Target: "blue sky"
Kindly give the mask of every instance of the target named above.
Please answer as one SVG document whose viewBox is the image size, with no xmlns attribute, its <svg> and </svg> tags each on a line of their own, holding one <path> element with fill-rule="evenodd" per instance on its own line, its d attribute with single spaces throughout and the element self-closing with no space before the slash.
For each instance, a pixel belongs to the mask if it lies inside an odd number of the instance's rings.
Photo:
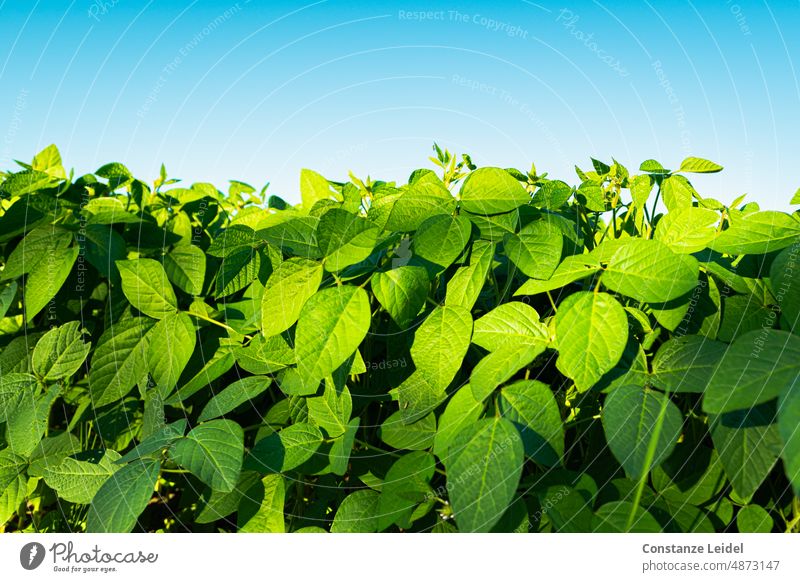
<svg viewBox="0 0 800 582">
<path fill-rule="evenodd" d="M 530 166 L 575 183 L 573 164 L 588 166 L 590 155 L 608 161 L 611 156 L 634 169 L 642 159 L 654 158 L 673 168 L 687 155 L 706 157 L 726 166 L 722 174 L 692 179 L 701 193 L 727 202 L 745 192 L 764 207 L 784 209 L 800 183 L 796 170 L 800 139 L 800 2 L 728 1 L 552 2 L 360 2 L 333 0 L 311 2 L 70 0 L 0 1 L 0 166 L 8 168 L 13 158 L 29 160 L 37 149 L 54 141 L 68 164 L 84 174 L 109 161 L 123 161 L 141 178 L 154 179 L 163 160 L 170 174 L 191 181 L 211 181 L 223 188 L 230 177 L 260 186 L 271 181 L 270 192 L 297 201 L 299 168 L 310 167 L 333 179 L 346 179 L 348 169 L 359 175 L 404 180 L 412 169 L 426 166 L 433 140 L 457 152 L 469 152 L 478 165 Z"/>
</svg>

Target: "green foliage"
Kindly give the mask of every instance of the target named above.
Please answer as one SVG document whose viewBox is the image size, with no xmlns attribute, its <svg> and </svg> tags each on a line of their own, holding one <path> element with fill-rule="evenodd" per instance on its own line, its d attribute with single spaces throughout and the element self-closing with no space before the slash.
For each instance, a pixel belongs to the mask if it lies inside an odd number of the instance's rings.
<svg viewBox="0 0 800 582">
<path fill-rule="evenodd" d="M 800 221 L 798 215 L 702 198 L 686 175 L 723 170 L 710 160 L 688 157 L 673 171 L 650 159 L 633 175 L 617 161 L 593 160 L 575 184 L 512 168 L 477 168 L 471 159 L 434 146 L 436 172 L 417 169 L 405 185 L 372 179 L 333 182 L 311 170 L 301 171 L 299 205 L 261 196 L 250 186 L 233 180 L 226 195 L 207 183 L 178 188 L 164 169 L 151 186 L 115 162 L 74 180 L 51 145 L 18 172 L 0 174 L 0 527 L 5 531 L 240 531 L 244 532 L 521 531 L 798 531 L 800 527 Z"/>
</svg>

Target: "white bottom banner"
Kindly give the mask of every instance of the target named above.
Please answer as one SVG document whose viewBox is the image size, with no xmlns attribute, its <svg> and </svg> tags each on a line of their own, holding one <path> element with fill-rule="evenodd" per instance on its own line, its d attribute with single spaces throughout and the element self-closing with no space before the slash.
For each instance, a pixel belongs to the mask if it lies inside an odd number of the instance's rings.
<svg viewBox="0 0 800 582">
<path fill-rule="evenodd" d="M 676 535 L 672 534 L 559 534 L 524 535 L 506 534 L 362 534 L 312 535 L 228 534 L 5 534 L 0 537 L 0 580 L 137 580 L 186 575 L 199 576 L 199 580 L 223 579 L 234 580 L 241 576 L 258 576 L 258 580 L 291 579 L 332 582 L 374 577 L 381 580 L 480 579 L 500 579 L 519 576 L 538 580 L 550 574 L 572 581 L 586 575 L 599 580 L 685 579 L 690 580 L 800 580 L 800 536 L 769 534 Z"/>
</svg>

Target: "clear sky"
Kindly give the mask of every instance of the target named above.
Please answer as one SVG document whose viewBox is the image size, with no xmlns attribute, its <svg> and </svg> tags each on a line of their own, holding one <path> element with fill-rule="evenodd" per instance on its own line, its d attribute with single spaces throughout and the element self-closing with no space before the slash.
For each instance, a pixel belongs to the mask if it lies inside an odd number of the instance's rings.
<svg viewBox="0 0 800 582">
<path fill-rule="evenodd" d="M 333 179 L 346 179 L 347 172 L 404 181 L 412 169 L 427 166 L 432 142 L 472 155 L 478 165 L 531 166 L 574 184 L 573 164 L 588 166 L 590 155 L 607 161 L 612 156 L 632 169 L 649 157 L 673 168 L 687 155 L 706 157 L 725 166 L 724 173 L 693 179 L 700 193 L 728 202 L 745 191 L 763 207 L 784 209 L 800 184 L 797 168 L 800 143 L 800 5 L 799 1 L 609 1 L 401 2 L 322 0 L 315 2 L 264 1 L 0 0 L 0 167 L 9 168 L 12 159 L 29 160 L 38 148 L 55 142 L 69 166 L 84 174 L 111 160 L 125 162 L 137 176 L 151 181 L 163 160 L 170 175 L 192 181 L 210 181 L 225 189 L 228 178 L 242 179 L 296 202 L 300 167 L 310 167 Z"/>
</svg>

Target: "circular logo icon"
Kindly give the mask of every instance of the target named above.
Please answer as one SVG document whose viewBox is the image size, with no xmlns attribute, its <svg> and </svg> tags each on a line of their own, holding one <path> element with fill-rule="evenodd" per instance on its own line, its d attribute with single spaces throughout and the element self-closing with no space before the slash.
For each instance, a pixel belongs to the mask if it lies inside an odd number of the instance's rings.
<svg viewBox="0 0 800 582">
<path fill-rule="evenodd" d="M 45 549 L 43 545 L 37 542 L 30 542 L 23 546 L 20 552 L 20 562 L 23 568 L 27 570 L 33 570 L 41 565 L 45 557 Z"/>
</svg>

